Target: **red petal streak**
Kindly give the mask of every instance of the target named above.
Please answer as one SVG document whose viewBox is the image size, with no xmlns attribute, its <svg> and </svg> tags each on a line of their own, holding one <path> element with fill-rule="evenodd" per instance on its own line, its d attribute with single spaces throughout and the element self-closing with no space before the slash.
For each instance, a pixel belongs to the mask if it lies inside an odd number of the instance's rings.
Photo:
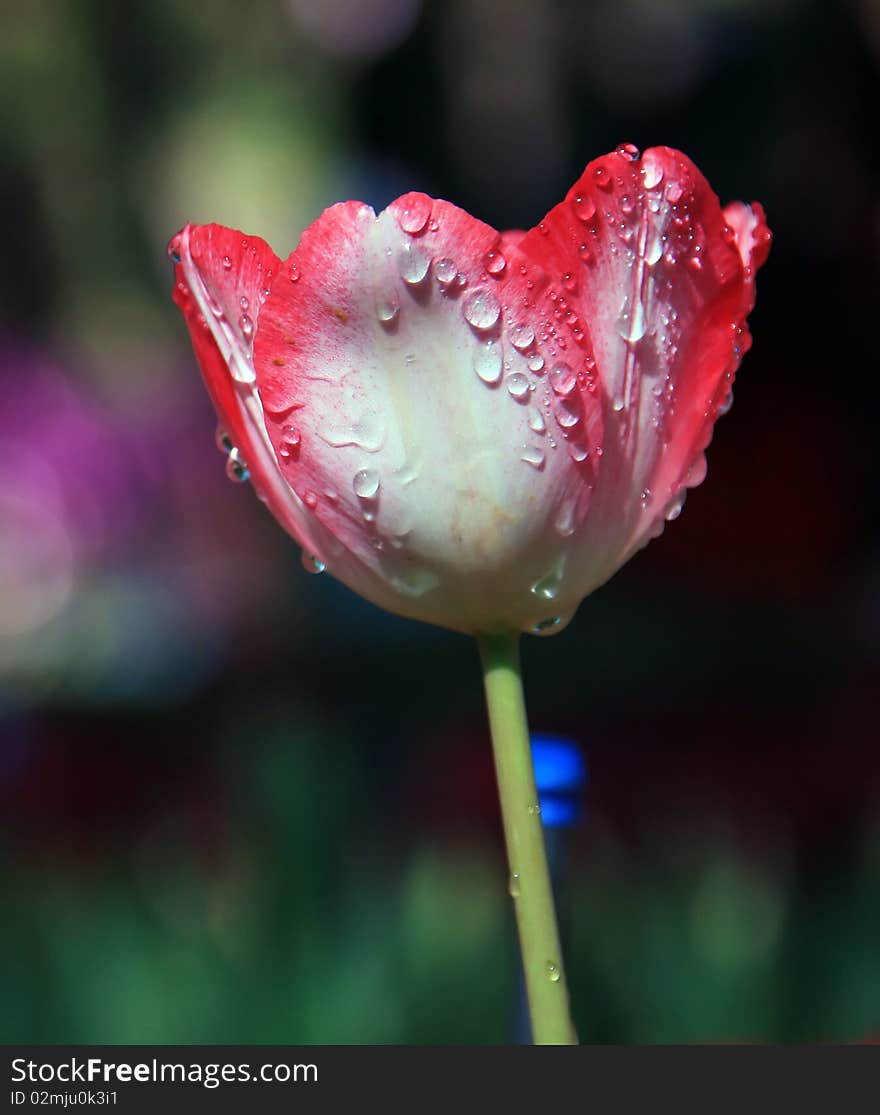
<svg viewBox="0 0 880 1115">
<path fill-rule="evenodd" d="M 174 299 L 185 318 L 202 375 L 222 426 L 249 472 L 256 492 L 288 531 L 311 552 L 320 554 L 324 545 L 280 473 L 266 431 L 252 363 L 253 340 L 268 292 L 277 277 L 281 262 L 263 240 L 214 224 L 201 226 L 187 225 L 171 242 L 168 249 L 175 264 Z"/>
<path fill-rule="evenodd" d="M 661 146 L 639 156 L 634 148 L 622 148 L 589 164 L 564 201 L 521 241 L 519 248 L 559 280 L 568 277 L 570 303 L 582 317 L 594 347 L 602 393 L 605 442 L 597 488 L 583 535 L 584 593 L 602 583 L 637 548 L 662 530 L 665 518 L 677 514 L 685 487 L 699 483 L 706 471 L 702 454 L 711 437 L 712 425 L 729 392 L 742 351 L 747 347 L 745 317 L 754 302 L 753 275 L 768 253 L 769 237 L 760 207 L 732 206 L 725 211 L 697 168 L 681 153 Z"/>
</svg>

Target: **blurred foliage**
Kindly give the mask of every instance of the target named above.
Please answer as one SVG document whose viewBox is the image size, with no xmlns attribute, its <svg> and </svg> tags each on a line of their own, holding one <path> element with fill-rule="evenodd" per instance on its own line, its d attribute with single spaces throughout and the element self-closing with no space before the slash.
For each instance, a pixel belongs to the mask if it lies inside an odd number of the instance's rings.
<svg viewBox="0 0 880 1115">
<path fill-rule="evenodd" d="M 582 740 L 592 773 L 585 821 L 571 836 L 563 900 L 574 1005 L 582 1041 L 850 1040 L 880 1027 L 880 759 L 876 746 L 878 595 L 874 313 L 880 169 L 874 140 L 880 9 L 873 0 L 629 0 L 502 4 L 500 0 L 276 0 L 262 5 L 36 0 L 3 6 L 0 81 L 5 260 L 0 311 L 0 757 L 1 1037 L 6 1042 L 504 1042 L 516 1032 L 517 961 L 475 655 L 463 640 L 383 615 L 329 580 L 302 573 L 295 548 L 246 491 L 230 489 L 212 443 L 213 420 L 169 294 L 165 242 L 186 219 L 217 220 L 268 238 L 283 254 L 326 204 L 356 196 L 378 207 L 410 187 L 450 197 L 497 226 L 528 227 L 561 195 L 587 160 L 625 140 L 682 146 L 725 197 L 761 198 L 777 237 L 753 318 L 755 342 L 709 453 L 710 477 L 666 535 L 589 602 L 566 633 L 525 648 L 532 723 Z"/>
</svg>

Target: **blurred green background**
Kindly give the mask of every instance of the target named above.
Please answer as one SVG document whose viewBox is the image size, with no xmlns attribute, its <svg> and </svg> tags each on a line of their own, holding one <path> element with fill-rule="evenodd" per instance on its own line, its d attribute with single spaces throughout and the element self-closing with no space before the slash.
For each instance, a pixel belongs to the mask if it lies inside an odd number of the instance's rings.
<svg viewBox="0 0 880 1115">
<path fill-rule="evenodd" d="M 529 227 L 561 196 L 588 160 L 624 141 L 684 148 L 723 197 L 764 201 L 776 239 L 752 321 L 755 339 L 709 453 L 709 477 L 664 536 L 585 604 L 570 629 L 524 648 L 533 727 L 577 738 L 591 767 L 586 812 L 570 841 L 563 907 L 575 1017 L 583 1042 L 858 1039 L 880 1028 L 880 756 L 876 745 L 880 564 L 876 524 L 878 153 L 875 140 L 880 7 L 874 0 L 622 0 L 551 4 L 510 0 L 273 0 L 254 4 L 33 0 L 3 4 L 0 70 L 4 260 L 0 306 L 0 874 L 2 878 L 0 1039 L 7 1042 L 506 1042 L 515 1034 L 517 960 L 476 654 L 465 639 L 379 613 L 330 579 L 303 573 L 296 548 L 247 490 L 230 486 L 213 443 L 214 423 L 171 292 L 166 239 L 187 220 L 219 221 L 267 238 L 283 256 L 325 205 L 354 196 L 379 207 L 411 187 L 452 199 L 497 227 Z"/>
</svg>

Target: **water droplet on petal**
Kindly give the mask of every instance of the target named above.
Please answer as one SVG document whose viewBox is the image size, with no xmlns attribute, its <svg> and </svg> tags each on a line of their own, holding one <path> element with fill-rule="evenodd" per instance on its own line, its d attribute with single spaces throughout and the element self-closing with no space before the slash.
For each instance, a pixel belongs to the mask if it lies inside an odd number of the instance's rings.
<svg viewBox="0 0 880 1115">
<path fill-rule="evenodd" d="M 532 633 L 537 634 L 545 634 L 561 624 L 561 617 L 550 617 L 535 624 L 531 629 Z"/>
<path fill-rule="evenodd" d="M 378 320 L 384 325 L 389 325 L 395 322 L 399 316 L 400 308 L 398 304 L 389 300 L 382 300 L 377 303 L 376 312 Z"/>
<path fill-rule="evenodd" d="M 563 537 L 569 537 L 574 533 L 576 525 L 576 515 L 578 503 L 578 499 L 577 494 L 567 497 L 559 509 L 554 522 L 554 526 L 557 532 Z"/>
<path fill-rule="evenodd" d="M 617 154 L 631 162 L 638 159 L 640 153 L 638 147 L 631 143 L 626 143 L 619 146 L 616 150 Z"/>
<path fill-rule="evenodd" d="M 247 311 L 249 308 L 249 300 L 246 296 L 242 295 L 239 300 L 240 307 L 243 311 Z"/>
<path fill-rule="evenodd" d="M 430 259 L 416 246 L 408 244 L 398 253 L 397 261 L 399 273 L 404 282 L 411 286 L 415 286 L 421 283 L 427 275 L 430 267 Z"/>
<path fill-rule="evenodd" d="M 417 235 L 424 229 L 430 217 L 432 208 L 430 199 L 423 195 L 411 198 L 403 209 L 398 211 L 398 222 L 402 230 L 411 235 Z"/>
<path fill-rule="evenodd" d="M 219 451 L 227 455 L 233 450 L 234 445 L 231 439 L 224 429 L 218 425 L 215 434 L 215 443 Z"/>
<path fill-rule="evenodd" d="M 593 173 L 595 182 L 599 188 L 606 191 L 612 189 L 613 181 L 608 171 L 605 167 L 600 165 L 596 167 Z"/>
<path fill-rule="evenodd" d="M 533 343 L 535 339 L 535 333 L 531 326 L 527 325 L 519 325 L 514 328 L 511 335 L 511 341 L 514 347 L 519 351 L 523 351 L 529 348 Z"/>
<path fill-rule="evenodd" d="M 369 500 L 373 499 L 377 496 L 380 486 L 380 478 L 378 473 L 375 469 L 369 468 L 364 468 L 355 473 L 353 480 L 353 488 L 356 494 L 360 499 Z"/>
<path fill-rule="evenodd" d="M 486 257 L 486 271 L 493 276 L 500 276 L 504 271 L 506 267 L 506 260 L 503 254 L 499 251 L 490 251 Z"/>
<path fill-rule="evenodd" d="M 529 368 L 532 372 L 539 373 L 544 369 L 545 362 L 543 356 L 536 354 L 529 358 L 528 363 Z"/>
<path fill-rule="evenodd" d="M 457 265 L 451 258 L 445 257 L 435 261 L 433 270 L 436 280 L 443 286 L 448 286 L 455 281 L 457 273 Z"/>
<path fill-rule="evenodd" d="M 499 299 L 490 291 L 484 288 L 478 288 L 468 295 L 463 304 L 463 314 L 468 323 L 475 329 L 484 331 L 491 329 L 497 324 L 501 310 Z"/>
<path fill-rule="evenodd" d="M 232 266 L 232 262 L 229 256 L 225 255 L 222 261 L 222 265 L 225 270 L 230 270 Z"/>
<path fill-rule="evenodd" d="M 320 574 L 325 570 L 326 566 L 324 562 L 319 559 L 316 555 L 308 555 L 303 551 L 302 558 L 302 563 L 303 567 L 308 573 L 315 574 Z"/>
<path fill-rule="evenodd" d="M 534 595 L 546 600 L 551 600 L 555 598 L 558 592 L 560 581 L 558 572 L 553 571 L 537 581 L 531 586 L 531 591 Z"/>
<path fill-rule="evenodd" d="M 546 430 L 546 425 L 543 416 L 537 407 L 531 406 L 529 409 L 528 423 L 530 428 L 535 432 L 542 433 Z"/>
<path fill-rule="evenodd" d="M 518 898 L 521 892 L 520 885 L 520 875 L 516 872 L 511 872 L 509 879 L 508 890 L 511 897 L 514 898 Z"/>
<path fill-rule="evenodd" d="M 288 276 L 291 283 L 295 283 L 299 281 L 300 277 L 299 264 L 295 261 L 290 262 Z"/>
<path fill-rule="evenodd" d="M 527 377 L 521 372 L 515 372 L 508 376 L 505 382 L 508 391 L 511 396 L 516 399 L 522 399 L 529 393 L 529 382 Z"/>
<path fill-rule="evenodd" d="M 317 494 L 311 490 L 306 490 L 301 497 L 303 502 L 307 508 L 314 510 L 318 502 Z"/>
<path fill-rule="evenodd" d="M 299 446 L 301 440 L 301 436 L 298 430 L 294 427 L 290 425 L 285 425 L 281 431 L 281 442 L 279 450 L 279 454 L 282 458 L 286 459 L 290 458 Z"/>
<path fill-rule="evenodd" d="M 522 453 L 521 460 L 539 470 L 541 469 L 545 462 L 545 452 L 539 447 L 527 445 Z"/>
<path fill-rule="evenodd" d="M 239 320 L 239 327 L 244 338 L 248 340 L 253 336 L 254 328 L 252 319 L 247 314 L 243 314 Z"/>
<path fill-rule="evenodd" d="M 554 414 L 559 425 L 565 429 L 569 429 L 575 426 L 580 420 L 580 404 L 578 399 L 561 398 L 556 401 L 554 408 Z"/>
<path fill-rule="evenodd" d="M 666 509 L 665 516 L 666 521 L 674 521 L 681 515 L 685 501 L 686 495 L 686 491 L 684 490 L 675 496 Z"/>
<path fill-rule="evenodd" d="M 493 340 L 489 340 L 477 348 L 473 358 L 473 368 L 482 381 L 491 385 L 498 382 L 502 374 L 503 362 L 501 346 Z"/>
<path fill-rule="evenodd" d="M 587 459 L 589 455 L 589 451 L 586 446 L 573 442 L 569 442 L 568 448 L 570 457 L 576 462 L 580 463 Z"/>
<path fill-rule="evenodd" d="M 233 447 L 229 452 L 226 464 L 226 473 L 229 479 L 238 483 L 242 483 L 248 480 L 250 475 L 246 465 L 241 458 L 237 449 Z"/>
<path fill-rule="evenodd" d="M 728 413 L 733 404 L 733 392 L 731 388 L 728 392 L 725 398 L 718 409 L 718 416 L 722 416 Z"/>
<path fill-rule="evenodd" d="M 576 215 L 581 221 L 586 222 L 590 221 L 595 215 L 596 211 L 596 207 L 592 197 L 588 194 L 577 193 L 573 200 L 573 205 Z"/>
<path fill-rule="evenodd" d="M 663 168 L 658 161 L 650 160 L 652 161 L 644 163 L 641 171 L 643 183 L 646 189 L 651 189 L 655 188 L 661 183 L 664 173 Z"/>
<path fill-rule="evenodd" d="M 577 381 L 576 373 L 566 361 L 560 361 L 552 367 L 549 374 L 549 381 L 552 388 L 555 393 L 562 396 L 570 394 L 575 388 Z"/>
</svg>

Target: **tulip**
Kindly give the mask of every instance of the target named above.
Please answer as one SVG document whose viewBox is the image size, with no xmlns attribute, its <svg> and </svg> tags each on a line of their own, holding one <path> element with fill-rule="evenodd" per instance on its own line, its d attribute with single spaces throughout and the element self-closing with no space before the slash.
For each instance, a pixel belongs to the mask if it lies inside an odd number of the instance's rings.
<svg viewBox="0 0 880 1115">
<path fill-rule="evenodd" d="M 556 633 L 569 622 L 580 602 L 680 513 L 687 489 L 701 483 L 714 422 L 730 406 L 733 377 L 750 342 L 745 319 L 754 304 L 754 276 L 769 251 L 770 234 L 760 204 L 722 206 L 692 161 L 673 149 L 623 147 L 590 163 L 564 199 L 531 231 L 500 233 L 447 202 L 409 192 L 379 214 L 357 201 L 334 205 L 304 232 L 296 250 L 283 262 L 264 241 L 217 225 L 187 225 L 171 242 L 176 302 L 184 314 L 206 385 L 219 416 L 231 477 L 252 480 L 255 491 L 302 548 L 307 569 L 328 571 L 373 603 L 399 614 L 475 635 L 480 643 L 511 870 L 518 878 L 516 907 L 536 1041 L 564 1042 L 572 1037 L 531 764 L 517 653 L 520 632 Z"/>
</svg>

